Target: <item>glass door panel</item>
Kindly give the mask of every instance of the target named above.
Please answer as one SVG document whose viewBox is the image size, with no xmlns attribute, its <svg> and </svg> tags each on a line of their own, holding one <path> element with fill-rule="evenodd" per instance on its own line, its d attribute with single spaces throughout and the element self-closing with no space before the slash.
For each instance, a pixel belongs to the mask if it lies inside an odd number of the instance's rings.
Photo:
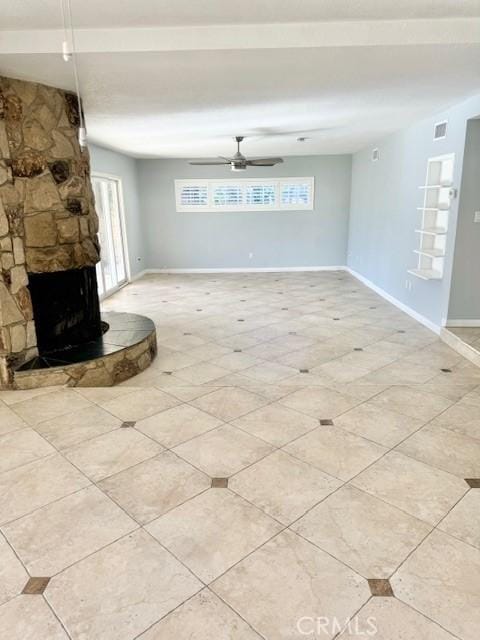
<svg viewBox="0 0 480 640">
<path fill-rule="evenodd" d="M 97 266 L 97 274 L 99 293 L 102 297 L 109 294 L 127 281 L 126 256 L 119 193 L 119 181 L 115 179 L 101 176 L 92 176 L 96 209 L 99 219 L 99 237 L 101 248 L 101 259 Z"/>
</svg>

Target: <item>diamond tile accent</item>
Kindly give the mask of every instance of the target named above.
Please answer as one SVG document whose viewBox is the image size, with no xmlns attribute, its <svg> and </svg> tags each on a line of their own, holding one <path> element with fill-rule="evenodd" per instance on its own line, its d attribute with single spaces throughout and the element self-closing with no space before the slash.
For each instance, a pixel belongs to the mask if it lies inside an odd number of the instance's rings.
<svg viewBox="0 0 480 640">
<path fill-rule="evenodd" d="M 26 584 L 22 590 L 22 594 L 37 595 L 42 595 L 51 579 L 50 577 L 31 577 Z"/>
<path fill-rule="evenodd" d="M 121 425 L 122 428 L 131 428 L 135 426 L 136 422 L 137 421 L 124 421 Z"/>
<path fill-rule="evenodd" d="M 480 487 L 480 478 L 466 478 L 465 481 L 471 489 L 479 489 Z"/>
<path fill-rule="evenodd" d="M 321 426 L 332 426 L 334 425 L 334 421 L 331 419 L 320 419 L 319 421 Z"/>
<path fill-rule="evenodd" d="M 394 595 L 389 579 L 368 579 L 368 583 L 372 596 L 381 597 L 393 597 Z"/>
<path fill-rule="evenodd" d="M 215 477 L 211 479 L 211 487 L 214 488 L 227 488 L 228 486 L 228 478 L 224 477 Z"/>
</svg>

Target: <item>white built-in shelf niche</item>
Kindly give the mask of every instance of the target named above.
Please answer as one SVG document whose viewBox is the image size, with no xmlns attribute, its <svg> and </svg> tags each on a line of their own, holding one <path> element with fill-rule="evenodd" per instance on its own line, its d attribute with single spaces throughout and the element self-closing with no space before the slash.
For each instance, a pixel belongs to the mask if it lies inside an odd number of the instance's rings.
<svg viewBox="0 0 480 640">
<path fill-rule="evenodd" d="M 453 195 L 452 186 L 453 182 L 454 154 L 449 154 L 428 159 L 425 184 L 419 187 L 423 194 L 423 205 L 417 208 L 419 218 L 418 227 L 414 230 L 418 234 L 419 242 L 418 248 L 414 250 L 418 260 L 417 268 L 409 270 L 410 274 L 425 280 L 443 279 L 445 254 L 451 202 Z"/>
</svg>

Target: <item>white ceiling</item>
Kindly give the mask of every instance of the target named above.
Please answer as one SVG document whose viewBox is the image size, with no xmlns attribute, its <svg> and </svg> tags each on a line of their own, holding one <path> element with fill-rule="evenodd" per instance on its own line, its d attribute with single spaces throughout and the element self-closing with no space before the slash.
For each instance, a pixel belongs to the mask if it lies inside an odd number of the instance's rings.
<svg viewBox="0 0 480 640">
<path fill-rule="evenodd" d="M 221 0 L 72 0 L 82 90 L 90 139 L 139 157 L 192 157 L 231 154 L 234 135 L 247 135 L 243 151 L 248 155 L 281 154 L 349 153 L 377 141 L 381 136 L 480 92 L 480 0 L 349 0 L 243 0 L 238 4 Z M 62 40 L 60 0 L 2 0 L 0 7 L 0 73 L 73 89 L 72 65 L 64 63 L 59 52 Z M 302 144 L 295 139 L 303 132 L 309 139 Z"/>
</svg>

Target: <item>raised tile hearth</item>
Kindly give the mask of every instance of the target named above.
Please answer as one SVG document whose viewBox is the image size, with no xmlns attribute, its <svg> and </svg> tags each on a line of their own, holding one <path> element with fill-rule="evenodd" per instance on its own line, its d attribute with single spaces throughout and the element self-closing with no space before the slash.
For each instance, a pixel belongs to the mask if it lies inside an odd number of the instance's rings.
<svg viewBox="0 0 480 640">
<path fill-rule="evenodd" d="M 125 381 L 143 371 L 149 366 L 156 354 L 156 336 L 154 323 L 147 317 L 135 314 L 112 312 L 102 314 L 102 321 L 107 328 L 105 333 L 96 339 L 74 347 L 35 357 L 18 368 L 14 373 L 14 389 L 30 389 L 54 385 L 93 387 L 111 386 Z"/>
</svg>

